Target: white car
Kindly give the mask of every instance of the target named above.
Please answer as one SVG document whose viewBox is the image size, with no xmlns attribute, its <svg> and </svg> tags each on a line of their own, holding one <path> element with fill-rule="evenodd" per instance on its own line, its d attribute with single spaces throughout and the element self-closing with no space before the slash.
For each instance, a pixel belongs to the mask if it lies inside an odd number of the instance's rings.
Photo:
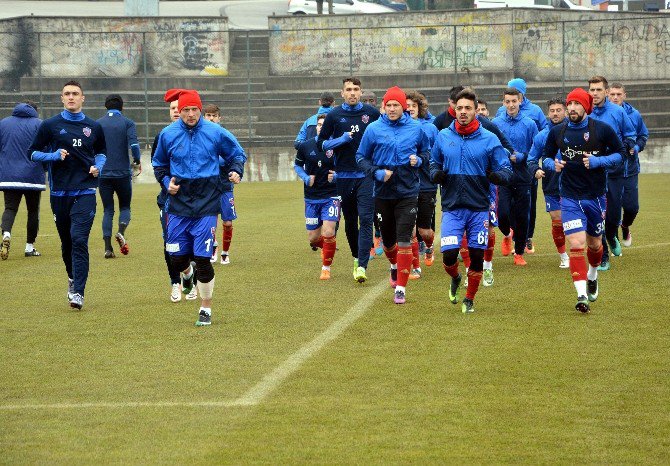
<svg viewBox="0 0 670 466">
<path fill-rule="evenodd" d="M 397 12 L 394 9 L 375 3 L 363 0 L 333 0 L 333 10 L 335 14 L 345 14 L 388 13 Z M 287 13 L 296 15 L 307 14 L 317 14 L 317 4 L 315 0 L 289 0 L 288 9 Z M 324 0 L 323 5 L 323 10 L 324 14 L 328 14 L 328 0 Z"/>
<path fill-rule="evenodd" d="M 578 5 L 569 0 L 475 0 L 475 8 L 502 8 L 506 7 L 515 8 L 556 8 L 578 10 L 592 10 L 588 7 Z"/>
</svg>

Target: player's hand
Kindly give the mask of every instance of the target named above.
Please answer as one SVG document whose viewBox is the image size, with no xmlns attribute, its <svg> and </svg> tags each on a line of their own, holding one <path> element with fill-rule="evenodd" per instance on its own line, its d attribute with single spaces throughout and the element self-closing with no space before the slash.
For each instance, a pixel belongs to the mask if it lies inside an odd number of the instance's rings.
<svg viewBox="0 0 670 466">
<path fill-rule="evenodd" d="M 240 183 L 241 179 L 239 174 L 237 172 L 231 171 L 228 175 L 228 179 L 235 184 L 236 184 Z"/>
<path fill-rule="evenodd" d="M 516 152 L 515 152 L 511 154 L 509 158 L 511 162 L 515 163 L 517 161 Z"/>
<path fill-rule="evenodd" d="M 562 160 L 556 159 L 554 161 L 555 171 L 558 173 L 560 173 L 565 166 L 567 162 Z"/>
<path fill-rule="evenodd" d="M 332 170 L 329 170 L 328 172 L 328 176 L 327 178 L 329 183 L 331 183 L 334 181 L 336 172 Z"/>
<path fill-rule="evenodd" d="M 635 148 L 631 148 L 629 151 L 630 156 L 631 155 L 635 155 Z"/>
<path fill-rule="evenodd" d="M 65 160 L 65 158 L 69 155 L 68 151 L 64 149 L 60 149 L 60 154 L 61 160 Z"/>
<path fill-rule="evenodd" d="M 135 177 L 139 176 L 142 172 L 142 169 L 141 162 L 137 162 L 139 163 L 134 163 L 132 164 L 133 176 Z"/>
<path fill-rule="evenodd" d="M 535 171 L 535 178 L 539 180 L 540 179 L 546 176 L 544 170 L 540 169 L 539 169 Z"/>
<path fill-rule="evenodd" d="M 592 155 L 591 153 L 584 153 L 584 156 L 582 160 L 585 167 L 588 169 L 590 168 L 590 160 L 589 160 Z"/>
<path fill-rule="evenodd" d="M 99 173 L 99 168 L 94 165 L 92 165 L 89 170 L 89 174 L 90 174 L 94 177 L 98 177 Z"/>
<path fill-rule="evenodd" d="M 393 171 L 391 171 L 387 169 L 385 169 L 385 173 L 384 180 L 382 181 L 387 182 L 393 174 Z"/>
<path fill-rule="evenodd" d="M 416 154 L 411 154 L 409 158 L 410 164 L 412 167 L 416 166 L 418 158 L 417 158 Z"/>
<path fill-rule="evenodd" d="M 310 175 L 309 178 L 309 182 L 308 186 L 311 187 L 314 185 L 316 176 L 314 175 Z"/>
<path fill-rule="evenodd" d="M 171 195 L 176 195 L 181 187 L 176 183 L 176 177 L 171 177 L 168 189 L 168 193 Z"/>
</svg>

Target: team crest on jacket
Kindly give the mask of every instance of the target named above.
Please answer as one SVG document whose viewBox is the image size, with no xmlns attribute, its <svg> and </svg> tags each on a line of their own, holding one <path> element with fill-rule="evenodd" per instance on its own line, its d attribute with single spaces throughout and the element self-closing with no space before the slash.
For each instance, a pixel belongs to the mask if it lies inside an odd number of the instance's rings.
<svg viewBox="0 0 670 466">
<path fill-rule="evenodd" d="M 326 156 L 327 158 L 331 158 L 332 157 L 334 152 L 333 152 L 332 148 L 331 150 L 327 150 L 326 152 Z"/>
<path fill-rule="evenodd" d="M 588 142 L 589 140 L 590 135 L 588 131 L 586 132 L 585 132 L 583 136 L 585 141 Z"/>
<path fill-rule="evenodd" d="M 83 130 L 83 132 L 86 137 L 90 137 L 92 130 L 91 132 L 91 128 L 87 127 L 84 127 Z"/>
<path fill-rule="evenodd" d="M 362 122 L 366 124 L 369 122 L 369 117 L 370 119 L 369 114 L 368 116 L 367 114 L 362 116 Z"/>
</svg>

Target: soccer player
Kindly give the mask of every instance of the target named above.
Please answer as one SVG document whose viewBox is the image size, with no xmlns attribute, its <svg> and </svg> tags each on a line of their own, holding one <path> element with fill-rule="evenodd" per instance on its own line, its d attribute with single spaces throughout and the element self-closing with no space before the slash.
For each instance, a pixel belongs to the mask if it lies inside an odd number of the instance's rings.
<svg viewBox="0 0 670 466">
<path fill-rule="evenodd" d="M 221 212 L 220 212 L 222 223 L 222 244 L 220 262 L 223 266 L 230 264 L 230 257 L 229 252 L 233 234 L 233 220 L 237 220 L 237 214 L 235 209 L 234 194 L 233 190 L 234 184 L 227 178 L 230 171 L 230 167 L 226 166 L 220 167 L 221 181 L 224 187 L 224 191 L 221 197 Z M 221 117 L 219 107 L 213 104 L 209 104 L 203 108 L 205 119 L 216 124 L 220 124 Z M 215 240 L 211 262 L 215 263 L 217 259 L 218 244 Z"/>
<path fill-rule="evenodd" d="M 526 160 L 532 144 L 534 136 L 539 132 L 534 121 L 522 115 L 519 111 L 523 96 L 516 88 L 509 88 L 504 91 L 503 102 L 506 111 L 503 116 L 496 116 L 493 121 L 511 142 L 514 152 L 509 156 L 514 172 L 514 176 L 511 185 L 498 188 L 498 215 L 499 227 L 504 236 L 502 244 L 502 252 L 505 257 L 511 252 L 512 240 L 514 243 L 514 264 L 520 266 L 528 265 L 523 256 L 526 246 L 531 205 L 531 194 L 530 190 L 532 177 L 528 170 Z"/>
<path fill-rule="evenodd" d="M 180 302 L 182 298 L 182 287 L 180 277 L 180 271 L 174 267 L 166 248 L 167 234 L 167 222 L 168 218 L 167 207 L 168 193 L 166 188 L 160 183 L 160 191 L 157 197 L 157 204 L 159 208 L 159 214 L 162 230 L 164 257 L 171 284 L 170 300 L 174 303 Z M 171 122 L 179 121 L 180 115 L 178 108 L 178 93 L 174 93 L 170 95 L 166 95 L 166 99 L 169 103 L 169 113 Z M 186 300 L 197 300 L 197 288 L 193 287 L 190 291 L 186 290 Z M 153 159 L 158 143 L 160 133 L 155 136 L 151 152 L 151 160 L 153 163 Z"/>
<path fill-rule="evenodd" d="M 605 122 L 612 127 L 626 149 L 626 153 L 621 164 L 610 168 L 607 173 L 607 210 L 604 235 L 606 240 L 603 244 L 603 255 L 599 270 L 610 270 L 610 265 L 608 244 L 614 256 L 621 256 L 621 245 L 617 236 L 618 229 L 621 219 L 624 180 L 631 170 L 635 171 L 637 166 L 637 156 L 635 151 L 636 137 L 635 128 L 622 107 L 608 101 L 609 86 L 606 77 L 597 75 L 589 79 L 589 93 L 593 99 L 593 110 L 589 118 Z"/>
<path fill-rule="evenodd" d="M 197 326 L 211 325 L 211 310 L 214 285 L 214 270 L 210 261 L 223 186 L 220 181 L 220 157 L 230 166 L 229 181 L 239 183 L 243 174 L 246 155 L 233 135 L 223 128 L 202 118 L 202 103 L 197 90 L 169 90 L 166 95 L 178 94 L 178 109 L 180 113 L 180 120 L 168 126 L 160 133 L 157 148 L 152 162 L 156 178 L 168 190 L 169 198 L 167 205 L 168 217 L 168 236 L 166 248 L 174 265 L 182 272 L 184 289 L 192 287 L 194 271 L 189 259 L 193 254 L 198 272 L 197 285 L 201 300 Z"/>
<path fill-rule="evenodd" d="M 477 99 L 472 89 L 464 89 L 455 98 L 457 119 L 446 129 L 439 133 L 430 154 L 430 171 L 433 182 L 441 185 L 442 218 L 441 225 L 441 249 L 445 271 L 452 278 L 448 297 L 454 305 L 458 302 L 458 290 L 463 277 L 459 272 L 458 255 L 461 239 L 467 230 L 468 246 L 471 263 L 468 272 L 468 286 L 462 305 L 462 313 L 474 312 L 474 300 L 482 277 L 484 253 L 488 243 L 488 231 L 490 195 L 489 181 L 498 184 L 510 183 L 512 176 L 512 171 L 507 152 L 494 134 L 483 128 L 476 117 Z"/>
<path fill-rule="evenodd" d="M 322 249 L 322 267 L 320 280 L 328 280 L 331 276 L 331 267 L 336 249 L 336 225 L 339 220 L 340 200 L 337 194 L 336 185 L 333 181 L 334 163 L 332 150 L 324 151 L 318 148 L 317 139 L 327 115 L 317 115 L 316 136 L 300 144 L 297 151 L 294 164 L 294 170 L 304 183 L 305 219 L 310 246 Z"/>
<path fill-rule="evenodd" d="M 333 109 L 332 105 L 334 102 L 334 97 L 332 93 L 327 91 L 323 91 L 318 101 L 319 107 L 316 113 L 308 118 L 303 124 L 294 142 L 294 147 L 296 150 L 301 143 L 316 136 L 316 121 L 318 115 L 327 114 Z"/>
<path fill-rule="evenodd" d="M 105 116 L 97 120 L 104 132 L 106 144 L 106 158 L 105 169 L 100 175 L 99 191 L 104 210 L 102 225 L 103 237 L 105 248 L 105 258 L 114 258 L 115 254 L 112 247 L 111 240 L 114 211 L 114 194 L 117 194 L 120 212 L 117 232 L 114 237 L 120 248 L 120 252 L 126 256 L 129 252 L 129 247 L 125 237 L 125 231 L 131 219 L 132 179 L 133 173 L 141 173 L 140 148 L 136 133 L 136 126 L 134 122 L 122 114 L 123 106 L 123 98 L 117 94 L 111 94 L 106 97 L 105 106 L 107 110 Z M 128 154 L 129 148 L 132 154 L 132 168 Z"/>
<path fill-rule="evenodd" d="M 426 245 L 424 260 L 426 266 L 432 266 L 434 259 L 434 253 L 433 246 L 435 231 L 434 232 L 435 209 L 437 194 L 437 185 L 430 180 L 429 163 L 420 163 L 419 168 L 419 174 L 420 186 L 417 204 L 416 229 Z M 428 139 L 428 148 L 432 147 L 439 131 L 427 116 L 428 102 L 424 95 L 416 91 L 410 91 L 406 93 L 407 110 L 410 116 L 419 122 Z M 412 246 L 414 258 L 412 270 L 412 275 L 421 275 L 421 270 L 418 261 L 418 255 L 419 249 L 416 243 L 416 230 L 412 242 Z"/>
<path fill-rule="evenodd" d="M 488 105 L 486 101 L 481 99 L 478 99 L 477 104 L 477 115 L 480 115 L 484 117 L 488 118 L 490 113 L 489 114 Z"/>
<path fill-rule="evenodd" d="M 33 161 L 47 162 L 48 166 L 51 197 L 51 205 L 57 229 L 61 242 L 62 256 L 68 277 L 68 300 L 71 308 L 82 309 L 84 301 L 85 289 L 89 268 L 88 241 L 96 211 L 96 190 L 99 181 L 98 177 L 105 164 L 105 138 L 101 126 L 82 112 L 85 97 L 81 85 L 76 81 L 68 81 L 62 89 L 61 98 L 64 108 L 61 113 L 42 122 L 32 143 L 28 150 Z"/>
<path fill-rule="evenodd" d="M 17 104 L 13 110 L 12 115 L 0 121 L 0 188 L 3 192 L 4 196 L 5 209 L 2 215 L 2 243 L 0 247 L 0 258 L 5 261 L 8 257 L 11 241 L 11 232 L 22 197 L 25 197 L 28 214 L 27 219 L 27 240 L 24 255 L 28 257 L 37 257 L 41 255 L 34 247 L 39 228 L 39 215 L 41 192 L 46 190 L 44 170 L 41 163 L 32 161 L 30 155 L 27 150 L 34 137 L 41 122 L 38 116 L 36 103 L 29 102 Z"/>
<path fill-rule="evenodd" d="M 546 211 L 550 214 L 553 240 L 560 258 L 559 268 L 569 268 L 569 257 L 566 252 L 565 241 L 565 236 L 561 219 L 559 183 L 559 177 L 554 168 L 554 157 L 542 159 L 544 149 L 550 129 L 554 126 L 565 122 L 566 116 L 566 108 L 565 101 L 560 98 L 554 98 L 547 102 L 550 125 L 545 128 L 534 137 L 533 142 L 528 158 L 529 170 L 537 180 L 542 179 L 542 185 L 546 206 Z"/>
<path fill-rule="evenodd" d="M 360 169 L 375 180 L 374 188 L 375 204 L 382 234 L 382 239 L 385 253 L 391 265 L 390 282 L 394 290 L 394 303 L 403 305 L 406 300 L 406 287 L 412 265 L 412 250 L 411 241 L 416 222 L 417 202 L 420 187 L 419 168 L 423 163 L 427 163 L 430 149 L 427 136 L 420 123 L 404 112 L 407 108 L 405 91 L 395 86 L 388 89 L 383 98 L 384 115 L 370 125 L 364 134 L 356 154 L 356 160 Z"/>
<path fill-rule="evenodd" d="M 334 150 L 337 186 L 338 194 L 341 198 L 341 207 L 345 222 L 345 231 L 354 261 L 353 275 L 355 281 L 362 283 L 367 280 L 366 271 L 373 243 L 372 232 L 374 212 L 373 179 L 361 171 L 356 162 L 356 153 L 363 135 L 369 124 L 377 120 L 381 114 L 376 108 L 360 102 L 362 92 L 360 79 L 353 77 L 343 78 L 343 85 L 341 93 L 344 103 L 334 109 L 327 115 L 318 138 L 318 145 L 323 151 Z"/>
<path fill-rule="evenodd" d="M 632 243 L 632 237 L 630 231 L 630 227 L 633 223 L 639 211 L 638 175 L 640 171 L 640 167 L 638 154 L 644 150 L 649 136 L 649 132 L 643 120 L 639 111 L 629 104 L 626 100 L 626 94 L 624 85 L 620 83 L 613 83 L 610 87 L 609 96 L 609 100 L 615 104 L 623 107 L 635 129 L 636 133 L 636 140 L 633 152 L 635 158 L 634 162 L 629 164 L 627 174 L 623 180 L 623 194 L 622 198 L 623 216 L 621 224 L 622 236 L 621 244 L 626 247 L 630 247 Z"/>
<path fill-rule="evenodd" d="M 594 302 L 598 296 L 598 266 L 601 261 L 606 201 L 605 197 L 607 170 L 617 166 L 625 155 L 624 146 L 611 126 L 589 116 L 593 103 L 593 97 L 580 87 L 568 93 L 566 101 L 569 121 L 554 126 L 549 132 L 544 150 L 544 158 L 554 159 L 554 168 L 560 175 L 561 216 L 566 239 L 570 246 L 569 263 L 572 279 L 577 292 L 577 300 L 576 309 L 584 314 L 590 311 L 589 302 Z M 587 247 L 588 271 L 584 254 L 585 247 Z"/>
</svg>

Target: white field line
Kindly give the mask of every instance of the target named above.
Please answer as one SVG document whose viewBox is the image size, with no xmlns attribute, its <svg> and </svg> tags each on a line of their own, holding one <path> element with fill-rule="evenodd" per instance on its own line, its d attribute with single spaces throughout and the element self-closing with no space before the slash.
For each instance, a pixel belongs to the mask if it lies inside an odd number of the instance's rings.
<svg viewBox="0 0 670 466">
<path fill-rule="evenodd" d="M 70 409 L 112 408 L 136 408 L 147 407 L 151 408 L 174 407 L 230 407 L 253 406 L 258 405 L 303 365 L 306 361 L 314 356 L 329 343 L 338 338 L 343 332 L 364 315 L 380 294 L 389 287 L 386 279 L 373 287 L 340 318 L 269 373 L 258 383 L 240 397 L 234 400 L 187 402 L 183 401 L 145 402 L 91 402 L 73 403 L 0 405 L 0 411 L 21 410 L 47 410 Z"/>
</svg>

